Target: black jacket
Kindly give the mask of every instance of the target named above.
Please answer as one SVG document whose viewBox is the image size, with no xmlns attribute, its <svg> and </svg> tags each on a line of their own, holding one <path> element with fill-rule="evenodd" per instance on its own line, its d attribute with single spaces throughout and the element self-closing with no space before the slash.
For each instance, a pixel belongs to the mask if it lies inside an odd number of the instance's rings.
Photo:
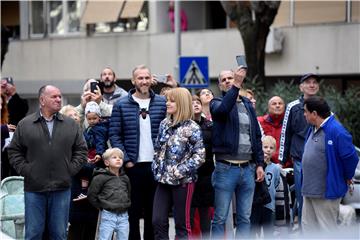
<svg viewBox="0 0 360 240">
<path fill-rule="evenodd" d="M 230 90 L 226 92 L 222 98 L 215 98 L 211 100 L 210 105 L 211 116 L 213 120 L 212 137 L 212 149 L 214 154 L 219 153 L 226 153 L 235 155 L 237 153 L 239 142 L 239 118 L 236 104 L 239 94 L 239 88 L 233 86 Z M 253 155 L 252 158 L 256 165 L 264 166 L 264 155 L 262 150 L 261 133 L 255 111 L 249 99 L 241 97 L 249 116 L 250 122 L 250 136 Z"/>
<path fill-rule="evenodd" d="M 22 120 L 25 117 L 28 111 L 29 107 L 28 108 L 28 103 L 26 99 L 22 99 L 16 92 L 10 99 L 8 103 L 9 121 L 10 124 L 17 125 L 21 119 Z"/>
<path fill-rule="evenodd" d="M 98 168 L 94 170 L 94 172 L 92 181 L 88 190 L 88 199 L 91 204 L 95 207 L 102 210 L 103 209 L 113 212 L 120 213 L 125 211 L 129 208 L 131 203 L 130 198 L 130 183 L 129 178 L 125 175 L 124 171 L 121 171 L 120 176 L 117 176 L 106 169 Z"/>
<path fill-rule="evenodd" d="M 55 116 L 52 137 L 50 138 L 48 129 L 44 119 L 40 115 L 39 111 L 24 118 L 18 125 L 15 131 L 14 136 L 8 148 L 9 162 L 21 176 L 24 176 L 24 191 L 38 192 L 64 190 L 70 187 L 71 183 L 71 176 L 76 174 L 87 160 L 87 148 L 79 126 L 74 120 L 59 113 Z"/>
<path fill-rule="evenodd" d="M 283 122 L 280 139 L 279 156 L 279 161 L 284 164 L 290 155 L 292 159 L 300 162 L 302 158 L 306 135 L 310 126 L 307 122 L 304 116 L 304 100 L 302 96 L 300 98 L 292 102 L 287 105 L 284 117 Z"/>
</svg>

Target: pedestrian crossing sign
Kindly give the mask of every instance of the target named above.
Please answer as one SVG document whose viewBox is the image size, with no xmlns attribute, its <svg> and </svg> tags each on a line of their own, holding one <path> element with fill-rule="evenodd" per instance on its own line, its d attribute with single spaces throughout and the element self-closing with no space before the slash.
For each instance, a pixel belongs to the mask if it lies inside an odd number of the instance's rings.
<svg viewBox="0 0 360 240">
<path fill-rule="evenodd" d="M 205 88 L 209 86 L 208 65 L 208 57 L 180 57 L 180 84 L 182 87 L 191 88 Z"/>
</svg>

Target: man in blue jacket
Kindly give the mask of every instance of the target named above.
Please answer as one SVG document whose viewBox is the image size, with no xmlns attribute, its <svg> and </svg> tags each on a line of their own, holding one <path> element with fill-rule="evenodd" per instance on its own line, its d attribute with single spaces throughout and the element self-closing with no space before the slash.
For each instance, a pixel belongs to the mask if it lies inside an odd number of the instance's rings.
<svg viewBox="0 0 360 240">
<path fill-rule="evenodd" d="M 153 201 L 156 185 L 151 168 L 154 154 L 153 144 L 158 134 L 160 122 L 166 117 L 166 103 L 165 98 L 156 94 L 150 89 L 153 79 L 149 69 L 145 65 L 140 65 L 133 70 L 132 83 L 135 88 L 130 90 L 128 96 L 120 99 L 114 104 L 111 117 L 109 131 L 109 136 L 112 147 L 120 148 L 124 153 L 124 162 L 125 170 L 130 180 L 131 186 L 131 206 L 129 210 L 129 218 L 130 228 L 129 239 L 136 240 L 141 240 L 139 221 L 144 213 L 144 234 L 143 239 L 148 240 L 154 238 L 152 223 L 152 215 Z"/>
<path fill-rule="evenodd" d="M 239 91 L 246 74 L 246 70 L 240 67 L 234 72 L 230 70 L 220 72 L 219 78 L 219 87 L 223 94 L 223 98 L 214 98 L 210 104 L 210 109 L 213 121 L 213 130 L 212 137 L 213 151 L 215 155 L 216 164 L 213 176 L 213 184 L 215 192 L 215 213 L 212 225 L 212 239 L 224 239 L 225 231 L 225 224 L 228 213 L 231 200 L 234 192 L 236 196 L 236 238 L 248 238 L 250 233 L 250 219 L 252 203 L 255 186 L 255 181 L 263 181 L 264 175 L 263 164 L 264 164 L 261 138 L 261 134 L 257 120 L 255 111 L 249 99 L 239 96 Z"/>
<path fill-rule="evenodd" d="M 302 159 L 302 172 L 303 176 L 302 189 L 303 198 L 302 221 L 302 225 L 304 234 L 311 234 L 321 231 L 322 237 L 326 234 L 336 233 L 337 227 L 337 219 L 339 215 L 339 207 L 341 199 L 345 196 L 359 160 L 352 142 L 352 137 L 342 125 L 331 115 L 330 108 L 327 103 L 323 98 L 316 96 L 308 97 L 304 102 L 304 114 L 307 122 L 313 126 L 309 129 Z"/>
</svg>

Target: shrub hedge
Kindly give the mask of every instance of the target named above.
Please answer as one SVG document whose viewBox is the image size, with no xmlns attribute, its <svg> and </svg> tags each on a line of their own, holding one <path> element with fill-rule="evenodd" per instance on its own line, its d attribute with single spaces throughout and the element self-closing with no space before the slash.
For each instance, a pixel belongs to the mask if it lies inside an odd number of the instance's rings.
<svg viewBox="0 0 360 240">
<path fill-rule="evenodd" d="M 333 87 L 320 82 L 320 90 L 319 95 L 323 96 L 328 102 L 332 110 L 338 119 L 352 135 L 354 144 L 359 147 L 360 145 L 360 87 L 349 87 L 344 93 L 340 92 Z M 273 96 L 277 95 L 283 98 L 286 104 L 298 98 L 301 94 L 298 84 L 293 81 L 288 82 L 280 81 L 276 83 L 268 89 L 265 89 L 262 84 L 256 82 L 256 80 L 246 82 L 245 87 L 251 89 L 255 92 L 257 102 L 256 105 L 256 109 L 258 116 L 263 115 L 267 112 L 267 101 Z"/>
</svg>

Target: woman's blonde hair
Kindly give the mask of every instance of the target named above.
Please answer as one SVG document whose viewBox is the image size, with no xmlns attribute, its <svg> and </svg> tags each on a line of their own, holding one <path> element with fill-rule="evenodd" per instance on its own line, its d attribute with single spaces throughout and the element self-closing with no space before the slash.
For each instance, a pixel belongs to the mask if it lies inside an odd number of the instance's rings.
<svg viewBox="0 0 360 240">
<path fill-rule="evenodd" d="M 173 122 L 173 126 L 183 121 L 188 120 L 193 118 L 192 96 L 191 95 L 189 91 L 185 88 L 177 87 L 179 88 L 174 88 L 169 90 L 166 94 L 167 99 L 175 102 L 177 110 L 176 111 L 172 116 L 168 113 L 168 118 L 172 118 Z"/>
<path fill-rule="evenodd" d="M 63 106 L 59 112 L 62 114 L 67 116 L 67 113 L 72 110 L 76 112 L 80 118 L 80 115 L 76 108 L 72 105 L 68 104 L 68 105 Z"/>
<path fill-rule="evenodd" d="M 124 155 L 123 151 L 118 148 L 109 148 L 103 153 L 102 157 L 104 161 L 107 160 L 109 160 L 111 156 L 116 154 L 117 156 L 118 154 L 119 158 L 123 159 Z"/>
</svg>

